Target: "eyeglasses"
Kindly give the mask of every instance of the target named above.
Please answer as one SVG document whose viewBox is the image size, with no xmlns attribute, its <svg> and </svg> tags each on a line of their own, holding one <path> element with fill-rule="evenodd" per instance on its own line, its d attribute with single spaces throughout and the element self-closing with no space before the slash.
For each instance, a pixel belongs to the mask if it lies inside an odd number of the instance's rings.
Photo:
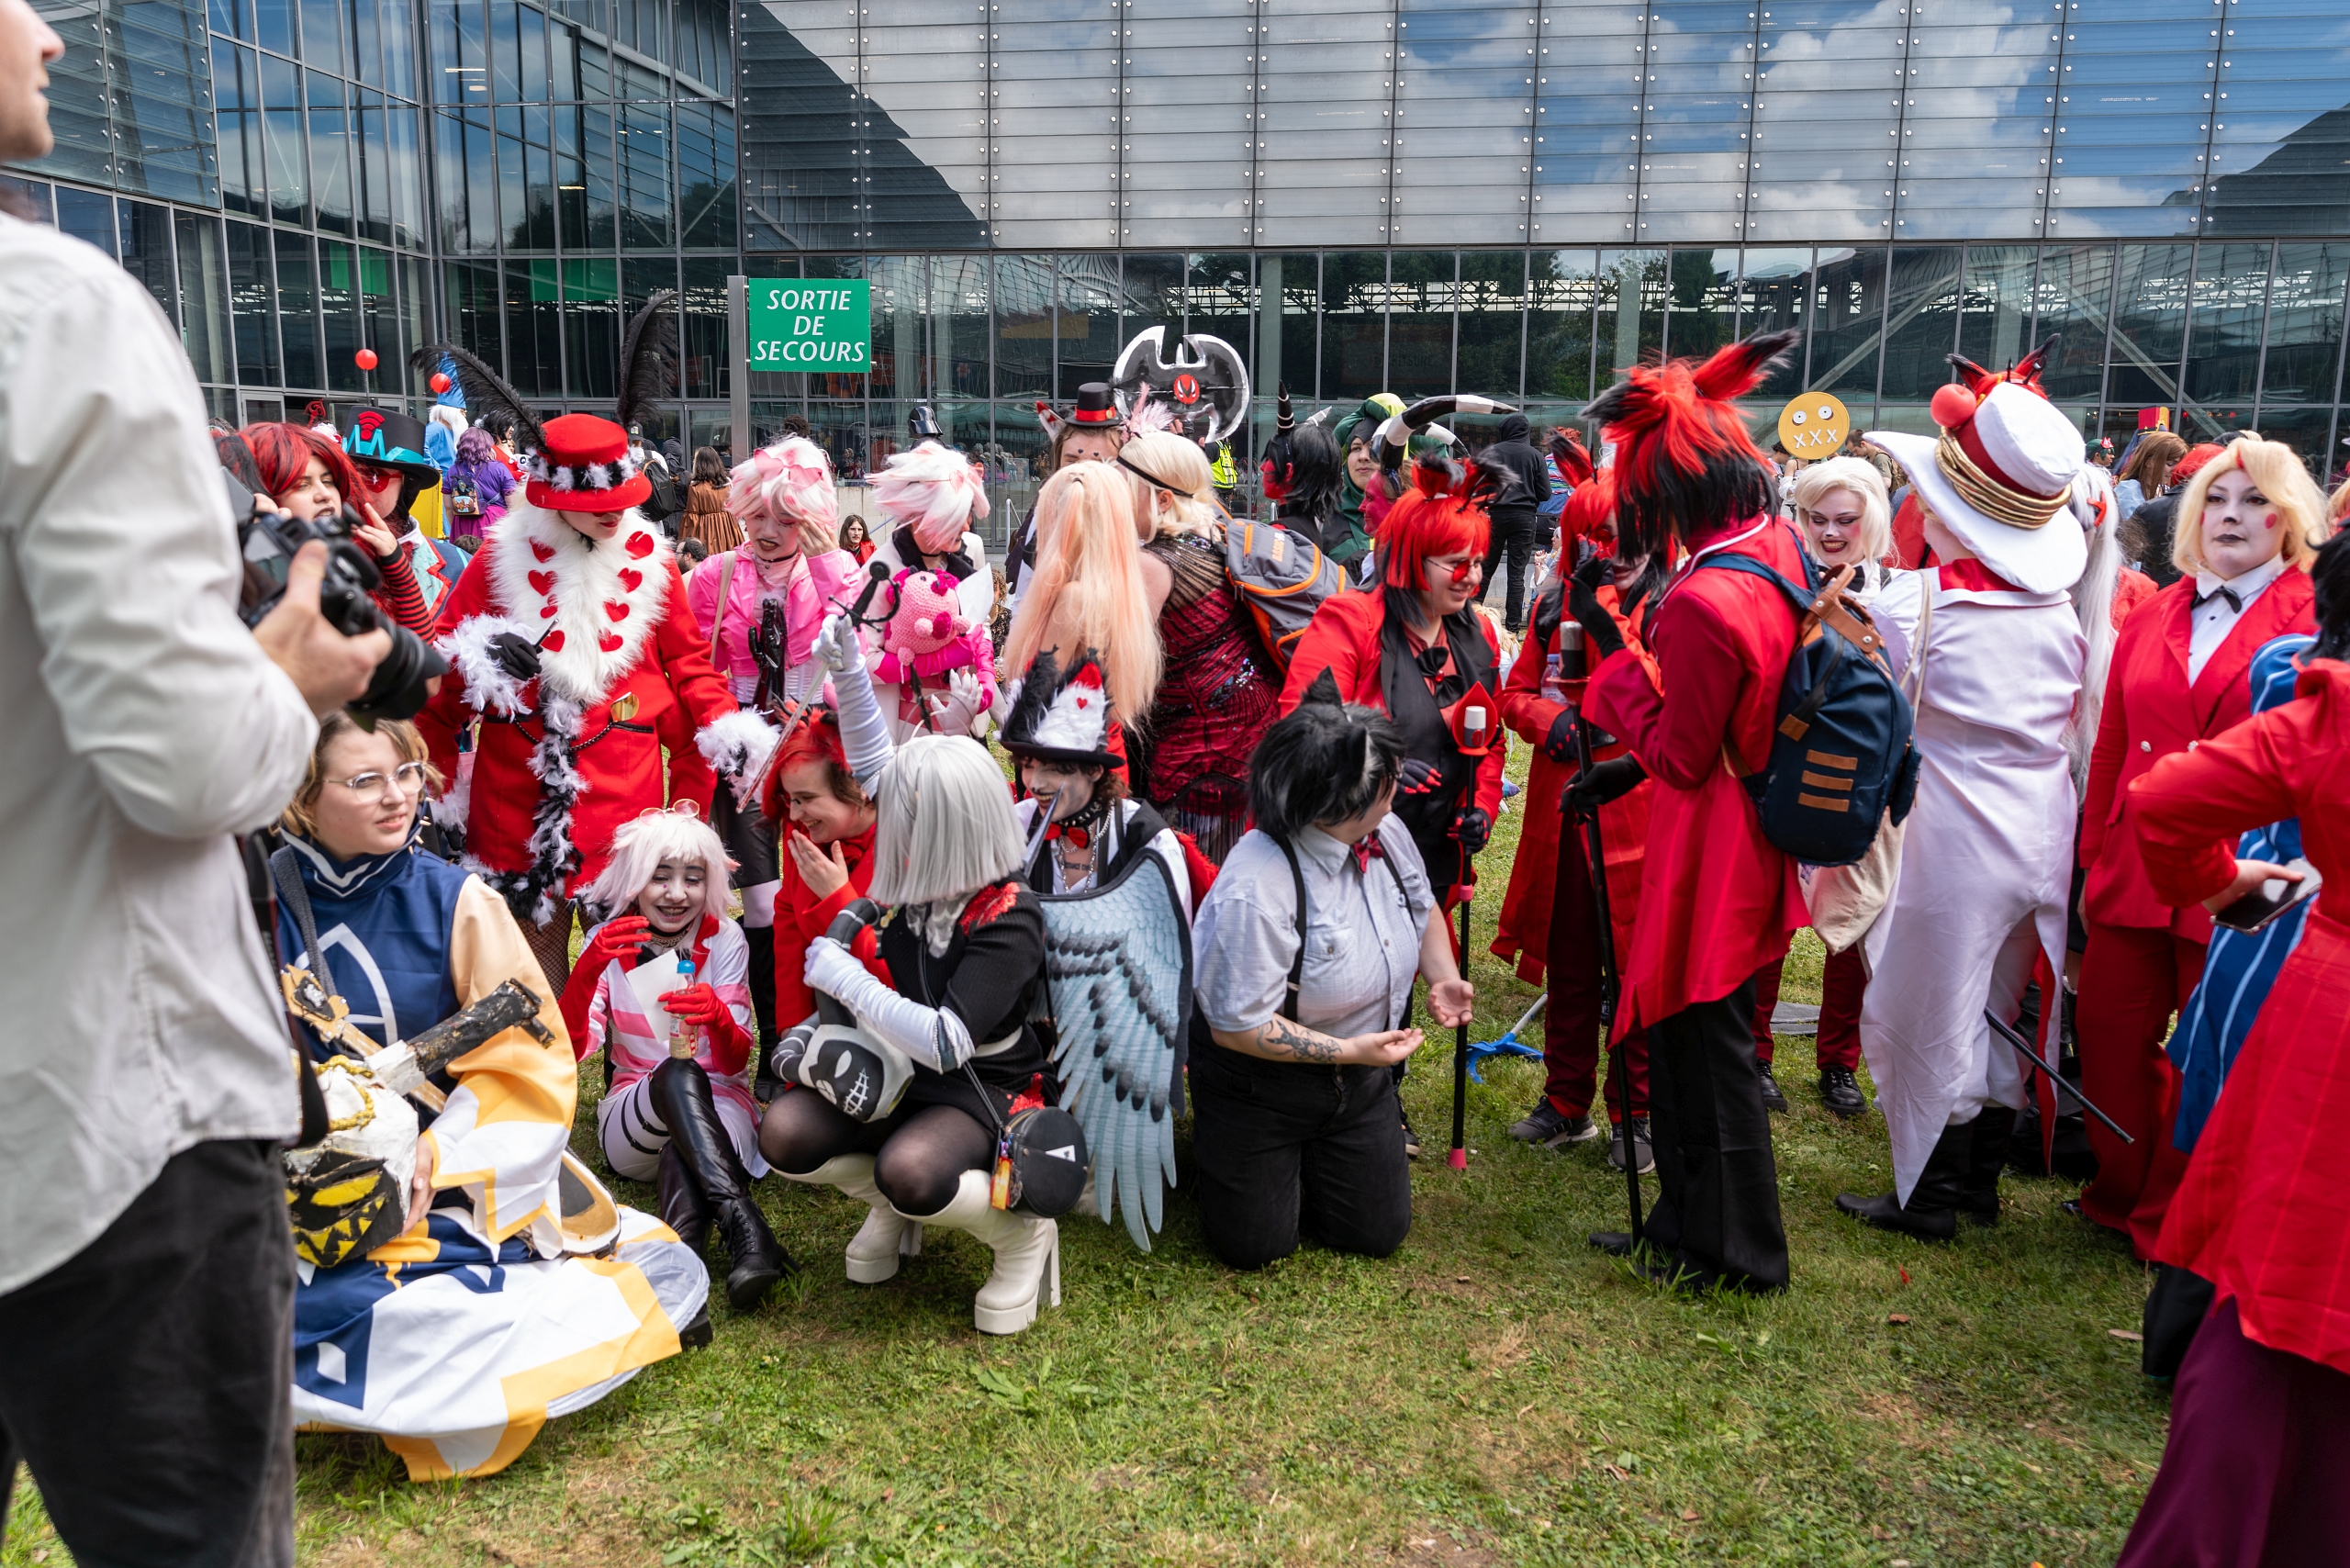
<svg viewBox="0 0 2350 1568">
<path fill-rule="evenodd" d="M 364 772 L 346 779 L 327 781 L 343 786 L 357 795 L 380 794 L 388 783 L 394 785 L 404 794 L 420 793 L 426 785 L 427 767 L 423 762 L 406 762 L 388 775 L 378 771 Z"/>
</svg>

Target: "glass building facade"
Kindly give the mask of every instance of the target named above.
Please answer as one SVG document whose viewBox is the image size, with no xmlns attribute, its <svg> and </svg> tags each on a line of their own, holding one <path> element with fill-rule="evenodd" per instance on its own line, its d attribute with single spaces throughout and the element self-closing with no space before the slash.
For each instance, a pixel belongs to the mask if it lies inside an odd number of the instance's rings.
<svg viewBox="0 0 2350 1568">
<path fill-rule="evenodd" d="M 870 375 L 754 375 L 755 424 L 804 413 L 853 474 L 895 449 L 912 400 L 932 400 L 958 442 L 988 456 L 1002 523 L 1030 486 L 1040 398 L 1068 398 L 1145 326 L 1213 332 L 1243 348 L 1260 390 L 1345 406 L 1371 392 L 1483 391 L 1562 417 L 1642 353 L 1697 352 L 1771 325 L 1805 329 L 1803 353 L 1756 408 L 1807 386 L 1835 391 L 1862 425 L 1919 429 L 1951 351 L 2001 363 L 2061 332 L 2048 390 L 2091 431 L 2123 437 L 2154 407 L 2191 436 L 2256 426 L 2329 470 L 2350 425 L 2343 353 L 2350 233 L 2350 0 L 1657 0 L 1651 4 L 1404 0 L 35 0 L 69 43 L 51 92 L 57 152 L 8 176 L 45 215 L 121 259 L 177 324 L 217 413 L 241 420 L 373 394 L 412 397 L 406 349 L 445 333 L 554 409 L 609 399 L 621 321 L 655 289 L 680 289 L 686 373 L 664 436 L 714 444 L 727 431 L 726 276 L 867 277 L 875 307 Z"/>
</svg>

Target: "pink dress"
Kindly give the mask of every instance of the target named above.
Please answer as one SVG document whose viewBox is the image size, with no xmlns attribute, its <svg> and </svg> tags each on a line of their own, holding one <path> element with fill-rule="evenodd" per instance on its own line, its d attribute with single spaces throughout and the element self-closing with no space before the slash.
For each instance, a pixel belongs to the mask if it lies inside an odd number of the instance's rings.
<svg viewBox="0 0 2350 1568">
<path fill-rule="evenodd" d="M 687 600 L 705 641 L 711 636 L 722 580 L 727 580 L 727 599 L 715 664 L 739 702 L 748 702 L 756 689 L 759 669 L 750 649 L 750 635 L 759 627 L 764 601 L 779 595 L 783 602 L 787 638 L 786 659 L 790 697 L 806 696 L 822 686 L 822 672 L 809 659 L 823 620 L 834 609 L 853 606 L 866 578 L 863 569 L 850 552 L 839 550 L 794 557 L 787 585 L 770 585 L 762 576 L 755 557 L 745 549 L 717 554 L 698 567 L 687 581 Z M 796 689 L 804 679 L 810 690 Z M 733 561 L 731 578 L 725 567 Z"/>
</svg>

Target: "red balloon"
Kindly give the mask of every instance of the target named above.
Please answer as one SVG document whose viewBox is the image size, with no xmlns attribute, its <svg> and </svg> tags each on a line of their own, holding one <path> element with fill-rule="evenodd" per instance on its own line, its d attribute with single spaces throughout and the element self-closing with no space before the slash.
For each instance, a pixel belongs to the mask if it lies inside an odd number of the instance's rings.
<svg viewBox="0 0 2350 1568">
<path fill-rule="evenodd" d="M 1955 429 L 1972 418 L 1979 406 L 1979 399 L 1970 388 L 1953 382 L 1938 389 L 1931 398 L 1929 410 L 1935 422 L 1944 430 Z"/>
<path fill-rule="evenodd" d="M 363 371 L 374 371 L 379 363 L 377 353 L 371 349 L 362 348 L 354 356 L 355 364 Z"/>
<path fill-rule="evenodd" d="M 430 377 L 429 386 L 436 395 L 445 394 L 453 385 L 451 377 L 444 373 L 436 372 Z"/>
</svg>

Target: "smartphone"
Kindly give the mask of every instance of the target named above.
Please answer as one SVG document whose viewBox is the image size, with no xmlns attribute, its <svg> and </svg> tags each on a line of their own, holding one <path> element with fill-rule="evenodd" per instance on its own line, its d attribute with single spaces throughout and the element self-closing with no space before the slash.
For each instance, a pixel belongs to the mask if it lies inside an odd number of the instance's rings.
<svg viewBox="0 0 2350 1568">
<path fill-rule="evenodd" d="M 2302 879 L 2297 883 L 2273 879 L 2212 915 L 2216 924 L 2250 935 L 2265 928 L 2286 912 L 2296 907 L 2315 894 L 2322 884 L 2322 876 L 2305 857 L 2290 861 L 2288 868 L 2301 873 Z"/>
</svg>

